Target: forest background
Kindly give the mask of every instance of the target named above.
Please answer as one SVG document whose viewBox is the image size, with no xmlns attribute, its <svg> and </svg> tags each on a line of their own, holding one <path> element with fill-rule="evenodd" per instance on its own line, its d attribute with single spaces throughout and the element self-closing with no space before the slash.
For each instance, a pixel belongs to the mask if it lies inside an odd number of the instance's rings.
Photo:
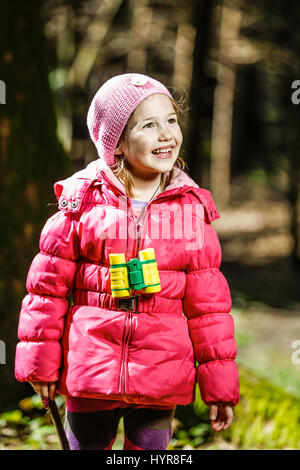
<svg viewBox="0 0 300 470">
<path fill-rule="evenodd" d="M 51 421 L 42 409 L 39 399 L 28 384 L 18 383 L 14 377 L 14 359 L 19 311 L 24 296 L 26 276 L 32 260 L 37 251 L 40 232 L 45 222 L 56 210 L 53 184 L 85 166 L 97 157 L 86 126 L 86 114 L 92 97 L 101 84 L 113 75 L 129 72 L 145 73 L 165 83 L 185 108 L 182 126 L 184 141 L 181 155 L 188 164 L 187 171 L 200 186 L 211 191 L 221 216 L 213 224 L 219 235 L 223 254 L 221 270 L 227 278 L 232 296 L 241 383 L 241 402 L 235 409 L 235 422 L 226 433 L 216 434 L 211 431 L 206 408 L 198 396 L 195 405 L 177 408 L 171 449 L 300 449 L 300 181 L 300 135 L 299 130 L 300 100 L 300 5 L 298 1 L 194 0 L 35 0 L 31 1 L 13 0 L 1 3 L 0 28 L 0 161 L 1 176 L 0 212 L 1 242 L 0 271 L 0 449 L 56 449 L 58 444 Z M 115 447 L 121 446 L 122 430 L 121 426 Z M 57 400 L 63 415 L 63 400 L 60 396 Z"/>
</svg>

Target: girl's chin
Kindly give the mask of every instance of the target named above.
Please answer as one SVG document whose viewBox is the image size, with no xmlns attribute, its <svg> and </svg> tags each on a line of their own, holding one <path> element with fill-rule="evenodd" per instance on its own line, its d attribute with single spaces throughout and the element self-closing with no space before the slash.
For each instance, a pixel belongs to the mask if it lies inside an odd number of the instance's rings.
<svg viewBox="0 0 300 470">
<path fill-rule="evenodd" d="M 146 174 L 153 173 L 163 173 L 171 170 L 173 167 L 177 157 L 174 155 L 168 158 L 155 158 L 154 155 L 151 155 L 151 158 L 146 158 L 142 167 L 139 165 L 136 166 L 139 167 L 139 171 L 134 171 L 134 164 L 132 168 L 133 173 L 141 173 L 141 172 Z"/>
<path fill-rule="evenodd" d="M 173 166 L 176 160 L 176 156 L 172 155 L 168 157 L 160 158 L 156 157 L 153 155 L 152 161 L 151 163 L 155 166 L 164 167 L 168 167 Z"/>
</svg>

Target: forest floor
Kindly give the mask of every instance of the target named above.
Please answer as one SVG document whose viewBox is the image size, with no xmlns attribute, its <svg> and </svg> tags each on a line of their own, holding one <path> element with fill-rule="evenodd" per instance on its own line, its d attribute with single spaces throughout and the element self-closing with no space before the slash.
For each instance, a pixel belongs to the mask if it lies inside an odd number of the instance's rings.
<svg viewBox="0 0 300 470">
<path fill-rule="evenodd" d="M 287 391 L 300 398 L 300 293 L 299 285 L 300 273 L 288 260 L 292 244 L 289 228 L 291 214 L 287 202 L 275 195 L 262 189 L 254 191 L 249 199 L 249 194 L 237 194 L 235 198 L 237 202 L 220 211 L 221 217 L 212 223 L 219 236 L 223 255 L 221 269 L 229 284 L 233 303 L 232 312 L 235 322 L 235 332 L 238 349 L 237 363 L 243 365 L 256 374 L 283 388 Z M 2 434 L 2 445 L 0 440 L 0 449 L 24 449 L 21 438 L 17 435 L 9 435 L 12 431 L 6 429 L 7 436 Z M 233 449 L 233 447 L 218 434 L 213 443 L 200 446 L 199 449 Z M 43 449 L 57 449 L 58 445 L 56 435 L 48 430 Z M 113 449 L 122 449 L 122 424 L 120 424 L 118 436 Z"/>
</svg>

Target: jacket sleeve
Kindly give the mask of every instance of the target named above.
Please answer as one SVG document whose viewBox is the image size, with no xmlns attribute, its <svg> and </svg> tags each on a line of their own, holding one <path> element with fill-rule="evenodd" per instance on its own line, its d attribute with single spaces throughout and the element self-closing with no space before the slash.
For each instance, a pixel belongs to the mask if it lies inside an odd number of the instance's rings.
<svg viewBox="0 0 300 470">
<path fill-rule="evenodd" d="M 234 336 L 234 322 L 230 314 L 232 302 L 228 285 L 226 279 L 219 269 L 221 262 L 221 250 L 219 241 L 216 231 L 210 224 L 203 221 L 203 243 L 202 247 L 192 252 L 186 275 L 186 286 L 183 301 L 183 309 L 188 323 L 189 333 L 193 344 L 195 359 L 199 364 L 197 368 L 197 380 L 200 390 L 201 397 L 205 404 L 209 405 L 218 402 L 223 402 L 235 406 L 239 401 L 239 380 L 237 366 L 234 360 L 237 352 Z"/>
<path fill-rule="evenodd" d="M 69 304 L 67 297 L 71 294 L 78 258 L 78 243 L 72 216 L 66 214 L 61 211 L 49 218 L 42 231 L 40 238 L 40 251 L 33 260 L 27 276 L 26 287 L 28 293 L 23 300 L 19 319 L 18 334 L 19 342 L 16 347 L 15 366 L 15 375 L 18 381 L 58 381 L 62 355 L 60 340 L 62 336 L 64 327 L 64 318 L 68 310 Z"/>
</svg>

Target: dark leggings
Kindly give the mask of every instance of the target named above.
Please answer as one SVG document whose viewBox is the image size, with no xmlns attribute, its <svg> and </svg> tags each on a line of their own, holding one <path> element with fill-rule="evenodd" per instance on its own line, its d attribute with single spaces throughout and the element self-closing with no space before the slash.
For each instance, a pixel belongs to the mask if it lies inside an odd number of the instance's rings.
<svg viewBox="0 0 300 470">
<path fill-rule="evenodd" d="M 93 412 L 77 413 L 67 411 L 66 416 L 65 429 L 71 450 L 111 450 L 117 434 L 119 422 L 122 417 L 124 422 L 124 450 L 167 450 L 170 441 L 172 436 L 172 420 L 174 415 L 175 409 L 162 410 L 142 408 L 133 409 L 127 408 L 118 408 L 111 410 L 97 411 Z"/>
</svg>

